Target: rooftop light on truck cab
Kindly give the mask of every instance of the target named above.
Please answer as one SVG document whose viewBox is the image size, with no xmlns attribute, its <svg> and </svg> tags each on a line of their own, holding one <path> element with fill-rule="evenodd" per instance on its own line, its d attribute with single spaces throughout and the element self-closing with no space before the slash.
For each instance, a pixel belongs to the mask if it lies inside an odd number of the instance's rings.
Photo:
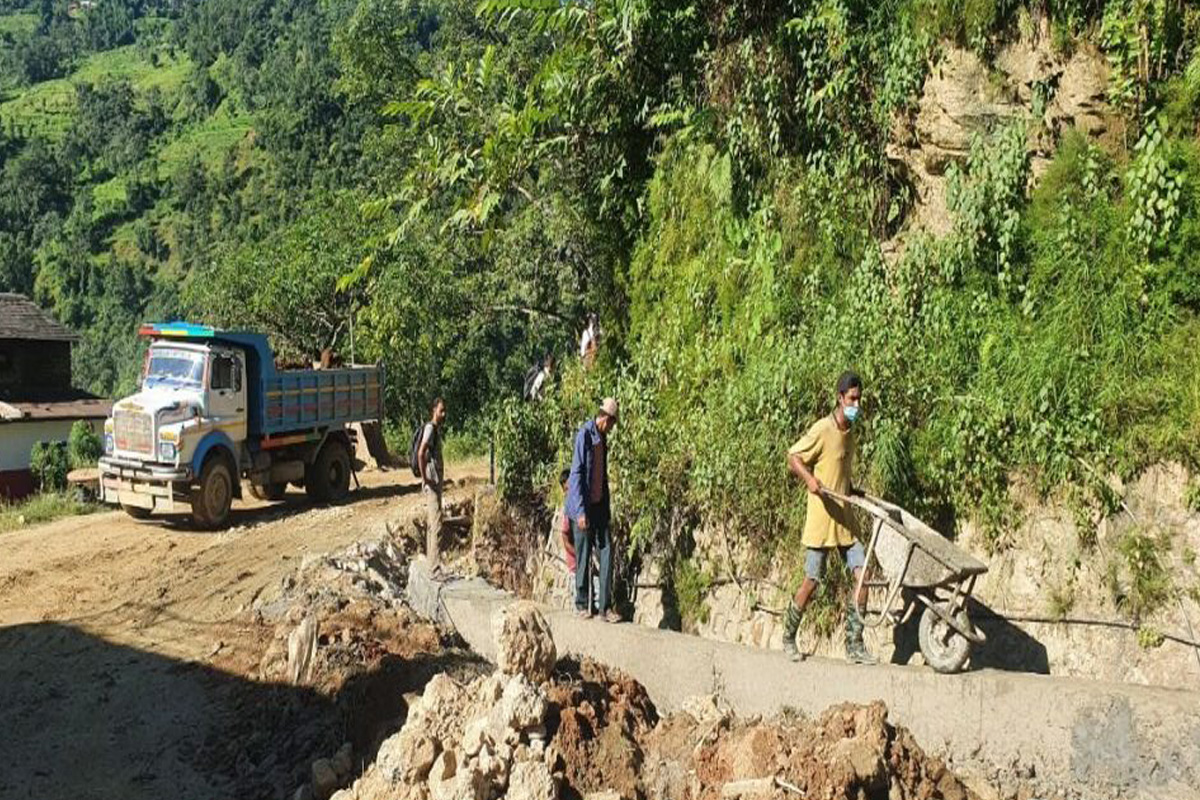
<svg viewBox="0 0 1200 800">
<path fill-rule="evenodd" d="M 218 333 L 212 326 L 183 322 L 168 322 L 166 323 L 144 323 L 139 330 L 139 335 L 148 337 L 181 338 L 214 338 Z"/>
</svg>

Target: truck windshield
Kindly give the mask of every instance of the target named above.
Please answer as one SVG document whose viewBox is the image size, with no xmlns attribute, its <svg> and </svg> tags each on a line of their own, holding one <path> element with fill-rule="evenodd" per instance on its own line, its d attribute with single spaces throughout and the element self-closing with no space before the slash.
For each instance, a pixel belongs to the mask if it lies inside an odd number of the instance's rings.
<svg viewBox="0 0 1200 800">
<path fill-rule="evenodd" d="M 203 354 L 184 350 L 168 349 L 151 349 L 144 384 L 148 388 L 161 384 L 175 386 L 202 386 L 205 358 Z"/>
</svg>

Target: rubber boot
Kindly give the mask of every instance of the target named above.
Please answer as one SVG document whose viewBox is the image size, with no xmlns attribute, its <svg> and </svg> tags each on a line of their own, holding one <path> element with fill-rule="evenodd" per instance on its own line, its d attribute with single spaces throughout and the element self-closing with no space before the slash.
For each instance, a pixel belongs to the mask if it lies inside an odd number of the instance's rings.
<svg viewBox="0 0 1200 800">
<path fill-rule="evenodd" d="M 790 601 L 784 617 L 783 644 L 783 652 L 794 662 L 803 661 L 803 656 L 797 648 L 795 640 L 803 613 L 794 601 Z"/>
<path fill-rule="evenodd" d="M 878 664 L 877 660 L 866 648 L 863 641 L 864 624 L 852 602 L 847 608 L 845 630 L 845 636 L 846 658 L 849 663 L 871 665 Z"/>
</svg>

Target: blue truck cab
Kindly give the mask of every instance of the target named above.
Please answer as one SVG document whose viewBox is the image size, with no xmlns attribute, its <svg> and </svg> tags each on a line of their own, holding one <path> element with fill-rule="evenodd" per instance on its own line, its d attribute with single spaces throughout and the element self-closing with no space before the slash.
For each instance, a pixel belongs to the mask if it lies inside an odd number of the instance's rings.
<svg viewBox="0 0 1200 800">
<path fill-rule="evenodd" d="M 202 325 L 178 322 L 144 325 L 139 334 L 150 338 L 139 392 L 115 403 L 104 433 L 105 456 L 100 460 L 100 495 L 104 502 L 120 505 L 134 517 L 144 518 L 156 511 L 190 514 L 199 526 L 213 529 L 225 525 L 233 498 L 240 497 L 243 480 L 255 496 L 275 501 L 283 496 L 289 483 L 302 487 L 317 501 L 337 500 L 347 495 L 356 452 L 352 424 L 383 419 L 381 370 L 376 365 L 329 369 L 278 370 L 267 338 L 259 333 L 220 330 Z"/>
</svg>

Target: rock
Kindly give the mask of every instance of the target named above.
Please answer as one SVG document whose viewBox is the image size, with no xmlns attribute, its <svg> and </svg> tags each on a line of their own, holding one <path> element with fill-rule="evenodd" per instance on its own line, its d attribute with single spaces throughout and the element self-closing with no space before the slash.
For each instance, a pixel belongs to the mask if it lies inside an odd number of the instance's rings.
<svg viewBox="0 0 1200 800">
<path fill-rule="evenodd" d="M 833 751 L 835 758 L 844 759 L 848 762 L 857 779 L 865 785 L 869 785 L 885 772 L 885 766 L 881 759 L 882 750 L 870 742 L 855 738 L 842 740 L 834 746 Z"/>
<path fill-rule="evenodd" d="M 465 728 L 462 741 L 463 752 L 469 757 L 478 755 L 488 739 L 487 735 L 488 719 L 477 719 L 471 721 Z"/>
<path fill-rule="evenodd" d="M 490 784 L 477 763 L 465 762 L 461 760 L 459 754 L 445 750 L 438 758 L 430 772 L 428 784 L 430 796 L 435 800 L 485 800 L 489 793 Z"/>
<path fill-rule="evenodd" d="M 620 793 L 615 790 L 608 789 L 601 791 L 588 794 L 584 796 L 583 800 L 625 800 Z"/>
<path fill-rule="evenodd" d="M 699 724 L 707 726 L 723 723 L 732 717 L 732 712 L 728 705 L 716 693 L 702 696 L 695 696 L 685 699 L 681 707 L 681 711 L 689 715 Z"/>
<path fill-rule="evenodd" d="M 287 645 L 287 673 L 289 681 L 295 685 L 306 684 L 310 680 L 312 668 L 315 661 L 319 630 L 319 625 L 315 616 L 306 616 L 288 636 Z"/>
<path fill-rule="evenodd" d="M 339 778 L 343 783 L 350 777 L 354 770 L 353 753 L 353 746 L 349 741 L 342 745 L 334 756 L 330 759 L 331 765 Z"/>
<path fill-rule="evenodd" d="M 501 698 L 507 681 L 506 676 L 498 672 L 490 675 L 478 682 L 476 690 L 476 701 L 482 707 L 489 708 Z"/>
<path fill-rule="evenodd" d="M 429 779 L 430 783 L 447 781 L 454 777 L 457 767 L 457 760 L 454 751 L 442 751 L 434 761 L 429 773 Z"/>
<path fill-rule="evenodd" d="M 548 623 L 534 604 L 527 602 L 517 602 L 502 609 L 493 616 L 492 628 L 497 650 L 496 662 L 501 672 L 511 675 L 521 674 L 535 683 L 541 683 L 550 677 L 557 659 L 557 651 Z"/>
<path fill-rule="evenodd" d="M 333 768 L 329 759 L 319 759 L 311 764 L 311 778 L 313 794 L 316 800 L 327 800 L 340 786 L 339 778 Z"/>
<path fill-rule="evenodd" d="M 546 765 L 541 761 L 526 761 L 514 765 L 510 773 L 508 789 L 505 797 L 509 800 L 557 800 L 558 794 L 557 784 Z"/>
<path fill-rule="evenodd" d="M 508 779 L 511 760 L 510 753 L 501 753 L 498 748 L 495 752 L 489 746 L 485 746 L 479 751 L 477 760 L 472 764 L 490 785 L 502 786 Z"/>
<path fill-rule="evenodd" d="M 509 680 L 500 699 L 493 708 L 490 717 L 492 725 L 493 738 L 496 742 L 509 737 L 502 736 L 505 728 L 518 733 L 541 727 L 547 711 L 547 700 L 540 688 L 534 685 L 523 675 L 516 675 Z"/>
<path fill-rule="evenodd" d="M 406 726 L 401 732 L 388 738 L 380 747 L 376 761 L 377 767 L 391 783 L 413 783 L 425 780 L 440 751 L 439 744 L 431 737 L 417 730 Z"/>
</svg>

